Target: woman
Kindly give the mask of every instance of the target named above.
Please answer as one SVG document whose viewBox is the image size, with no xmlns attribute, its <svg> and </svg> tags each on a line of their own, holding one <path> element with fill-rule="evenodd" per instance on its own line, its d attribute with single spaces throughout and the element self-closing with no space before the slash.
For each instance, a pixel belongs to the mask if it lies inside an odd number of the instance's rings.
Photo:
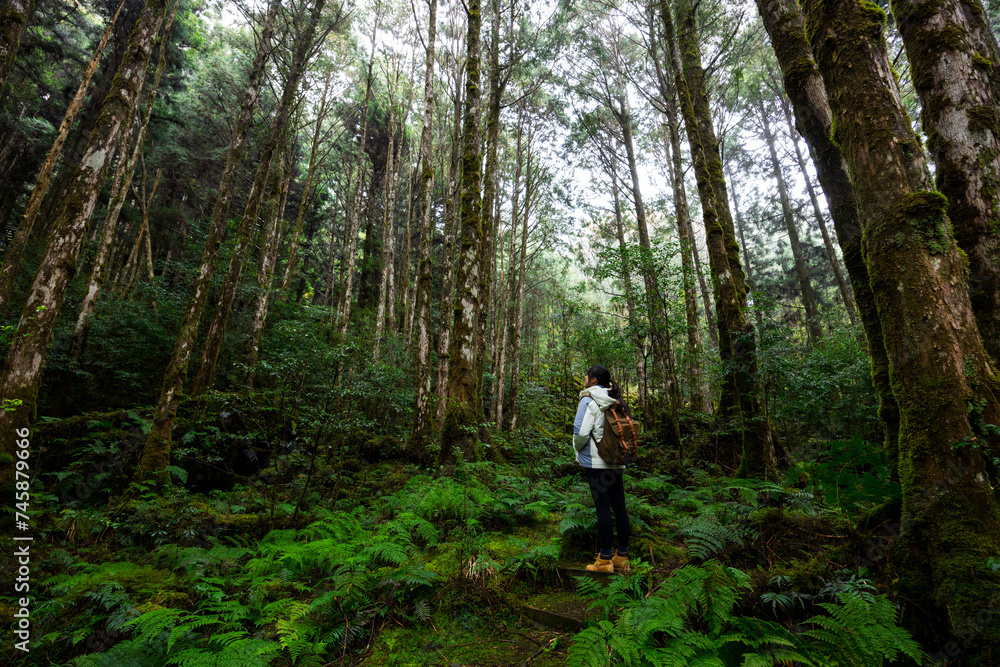
<svg viewBox="0 0 1000 667">
<path fill-rule="evenodd" d="M 607 464 L 598 454 L 597 443 L 602 439 L 605 420 L 604 410 L 616 403 L 620 404 L 626 413 L 630 414 L 627 406 L 622 399 L 619 386 L 611 378 L 609 370 L 603 366 L 596 365 L 587 370 L 574 424 L 574 445 L 578 462 L 584 469 L 584 477 L 588 482 L 596 507 L 600 554 L 595 563 L 587 566 L 588 570 L 606 572 L 628 572 L 628 549 L 630 533 L 630 525 L 625 506 L 623 478 L 624 465 Z M 616 525 L 618 536 L 617 554 L 613 553 L 613 530 Z M 612 520 L 612 510 L 614 514 L 614 524 Z"/>
</svg>

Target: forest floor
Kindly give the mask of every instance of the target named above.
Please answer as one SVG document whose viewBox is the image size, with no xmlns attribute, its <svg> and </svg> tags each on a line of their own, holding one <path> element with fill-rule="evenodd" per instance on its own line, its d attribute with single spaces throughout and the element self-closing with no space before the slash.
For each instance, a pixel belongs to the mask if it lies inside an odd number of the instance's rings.
<svg viewBox="0 0 1000 667">
<path fill-rule="evenodd" d="M 173 484 L 160 490 L 128 486 L 149 419 L 143 411 L 106 413 L 38 424 L 34 440 L 43 447 L 34 497 L 37 516 L 32 577 L 41 584 L 33 615 L 34 629 L 31 657 L 16 664 L 59 665 L 267 664 L 274 665 L 565 665 L 578 660 L 580 628 L 610 627 L 625 612 L 693 573 L 728 583 L 710 591 L 729 591 L 726 619 L 757 618 L 796 631 L 842 593 L 888 594 L 893 576 L 888 557 L 895 490 L 878 464 L 855 443 L 815 444 L 829 453 L 792 469 L 783 483 L 736 480 L 702 457 L 715 438 L 695 418 L 685 425 L 686 462 L 652 442 L 643 443 L 641 459 L 626 475 L 627 502 L 633 526 L 633 575 L 575 578 L 596 553 L 594 508 L 566 437 L 531 431 L 494 437 L 490 459 L 443 468 L 417 466 L 402 459 L 398 440 L 375 437 L 357 446 L 288 434 L 288 424 L 262 428 L 269 415 L 245 397 L 215 396 L 199 406 L 190 406 L 175 432 Z M 704 632 L 715 632 L 705 617 L 691 621 Z"/>
</svg>

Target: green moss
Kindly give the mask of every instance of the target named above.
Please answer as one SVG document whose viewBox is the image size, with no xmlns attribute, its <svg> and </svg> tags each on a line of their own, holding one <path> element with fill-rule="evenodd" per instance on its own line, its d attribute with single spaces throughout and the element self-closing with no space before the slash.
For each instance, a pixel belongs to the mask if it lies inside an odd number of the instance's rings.
<svg viewBox="0 0 1000 667">
<path fill-rule="evenodd" d="M 974 131 L 983 131 L 988 130 L 992 132 L 995 136 L 1000 137 L 1000 114 L 993 105 L 977 105 L 968 109 L 969 123 L 970 129 Z"/>
<path fill-rule="evenodd" d="M 14 457 L 10 453 L 4 452 L 0 454 L 0 465 L 11 465 L 14 461 Z"/>
<path fill-rule="evenodd" d="M 988 74 L 992 74 L 993 70 L 993 64 L 991 60 L 986 57 L 981 53 L 977 51 L 973 56 L 973 64 L 987 72 Z"/>
<path fill-rule="evenodd" d="M 908 225 L 914 230 L 916 239 L 920 244 L 926 247 L 931 254 L 943 254 L 949 252 L 954 246 L 954 242 L 946 226 L 945 212 L 948 205 L 948 199 L 938 191 L 919 191 L 901 197 L 896 208 L 897 221 L 900 226 Z"/>
</svg>

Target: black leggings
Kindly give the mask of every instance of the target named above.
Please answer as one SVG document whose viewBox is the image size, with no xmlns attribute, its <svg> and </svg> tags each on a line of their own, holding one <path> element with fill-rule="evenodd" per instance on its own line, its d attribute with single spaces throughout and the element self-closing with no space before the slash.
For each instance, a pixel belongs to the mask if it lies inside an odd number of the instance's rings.
<svg viewBox="0 0 1000 667">
<path fill-rule="evenodd" d="M 596 506 L 599 544 L 600 549 L 610 550 L 613 544 L 613 535 L 612 510 L 614 513 L 618 536 L 618 549 L 625 549 L 629 546 L 630 524 L 625 505 L 622 469 L 598 469 L 584 468 L 584 477 L 588 482 Z"/>
</svg>

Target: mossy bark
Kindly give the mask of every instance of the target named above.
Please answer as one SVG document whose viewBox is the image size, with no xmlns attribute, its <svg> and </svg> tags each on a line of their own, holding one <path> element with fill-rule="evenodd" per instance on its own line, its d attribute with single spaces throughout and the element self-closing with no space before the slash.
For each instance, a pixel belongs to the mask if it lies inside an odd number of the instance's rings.
<svg viewBox="0 0 1000 667">
<path fill-rule="evenodd" d="M 153 82 L 147 91 L 145 112 L 132 144 L 129 158 L 124 159 L 130 144 L 122 139 L 110 197 L 104 222 L 102 226 L 88 287 L 81 305 L 70 349 L 70 357 L 78 361 L 84 352 L 91 322 L 105 277 L 119 215 L 129 192 L 135 171 L 139 161 L 147 130 L 151 119 L 160 81 L 166 65 L 166 48 L 170 31 L 179 3 L 175 2 L 160 41 L 159 60 Z M 95 58 L 100 57 L 97 51 Z"/>
<path fill-rule="evenodd" d="M 458 248 L 456 244 L 456 236 L 460 221 L 461 211 L 459 192 L 459 182 L 462 169 L 462 162 L 460 153 L 461 139 L 463 93 L 462 86 L 464 65 L 456 62 L 455 80 L 454 114 L 451 141 L 450 167 L 444 212 L 445 226 L 442 253 L 443 275 L 442 280 L 437 351 L 438 365 L 436 375 L 435 393 L 438 400 L 436 418 L 439 425 L 444 421 L 447 406 L 449 373 L 451 355 L 451 340 L 453 323 L 454 287 L 456 272 L 456 256 Z"/>
<path fill-rule="evenodd" d="M 964 645 L 962 664 L 987 665 L 1000 646 L 1000 624 L 981 625 L 983 604 L 1000 599 L 1000 575 L 985 564 L 1000 549 L 1000 513 L 990 477 L 997 473 L 979 452 L 998 447 L 998 436 L 983 432 L 982 423 L 1000 423 L 1000 379 L 986 352 L 975 321 L 964 277 L 965 263 L 952 236 L 946 197 L 932 190 L 923 151 L 903 107 L 884 41 L 885 15 L 878 6 L 865 0 L 806 0 L 807 32 L 828 93 L 838 140 L 855 187 L 862 220 L 862 246 L 888 355 L 891 388 L 901 410 L 898 463 L 903 499 L 899 589 L 930 617 L 918 620 L 940 629 L 943 622 L 954 637 L 967 637 L 973 627 L 976 641 Z"/>
<path fill-rule="evenodd" d="M 672 71 L 661 64 L 659 39 L 656 24 L 654 7 L 650 5 L 647 17 L 649 29 L 649 44 L 660 93 L 663 113 L 666 119 L 664 146 L 671 185 L 681 253 L 684 288 L 688 357 L 689 406 L 693 411 L 710 412 L 712 408 L 706 375 L 702 366 L 703 349 L 698 314 L 696 290 L 696 274 L 692 256 L 697 251 L 695 247 L 681 161 L 681 149 L 677 92 L 671 75 Z M 616 193 L 616 216 L 620 216 Z M 706 316 L 711 317 L 706 300 Z M 630 305 L 630 323 L 634 319 Z M 640 395 L 643 389 L 643 378 L 640 382 Z M 620 243 L 624 247 L 624 239 L 620 236 Z M 637 364 L 637 371 L 641 372 L 641 364 Z"/>
<path fill-rule="evenodd" d="M 52 145 L 33 187 L 22 219 L 12 241 L 3 256 L 3 265 L 0 269 L 0 314 L 9 311 L 11 298 L 21 266 L 21 260 L 33 231 L 35 222 L 50 185 L 52 174 L 71 129 L 82 106 L 92 78 L 97 70 L 109 38 L 117 21 L 121 8 L 115 15 L 103 34 L 82 77 L 75 96 L 67 108 Z M 11 47 L 10 40 L 16 39 L 13 49 L 15 54 L 27 16 L 32 10 L 24 0 L 11 0 L 0 12 L 0 86 L 0 97 L 3 91 L 4 79 L 14 56 L 10 51 Z"/>
<path fill-rule="evenodd" d="M 0 98 L 4 97 L 3 93 L 6 81 L 18 53 L 21 38 L 25 27 L 34 7 L 34 0 L 7 0 L 4 7 L 0 11 Z"/>
<path fill-rule="evenodd" d="M 977 43 L 978 23 L 982 22 L 983 9 L 979 0 L 892 0 L 893 14 L 903 39 L 915 89 L 922 103 L 921 123 L 928 139 L 927 148 L 936 165 L 936 186 L 948 199 L 948 214 L 956 241 L 968 257 L 968 283 L 973 310 L 985 346 L 995 364 L 1000 362 L 1000 187 L 1000 99 L 994 92 L 1000 73 L 996 69 L 999 55 L 993 45 Z"/>
<path fill-rule="evenodd" d="M 26 427 L 35 416 L 37 397 L 56 322 L 62 307 L 66 289 L 76 271 L 79 254 L 88 231 L 88 224 L 106 175 L 113 152 L 129 119 L 135 112 L 154 39 L 166 13 L 166 0 L 148 0 L 130 37 L 129 47 L 95 125 L 80 165 L 74 173 L 68 190 L 59 207 L 55 228 L 32 284 L 0 376 L 0 395 L 6 401 L 21 401 L 13 411 L 0 410 L 0 427 L 4 433 L 13 433 L 15 429 Z M 6 489 L 12 482 L 13 464 L 0 465 L 0 488 Z M 13 455 L 15 439 L 7 436 L 0 445 L 0 454 Z"/>
<path fill-rule="evenodd" d="M 448 377 L 448 397 L 442 439 L 441 460 L 446 461 L 453 457 L 456 447 L 468 458 L 474 454 L 478 438 L 478 426 L 482 416 L 482 403 L 477 401 L 479 381 L 476 377 L 476 333 L 481 295 L 480 273 L 482 269 L 480 257 L 483 234 L 482 207 L 482 181 L 480 36 L 482 19 L 480 0 L 468 0 L 466 76 L 462 144 L 462 168 L 460 194 L 461 214 L 461 237 L 458 261 Z"/>
<path fill-rule="evenodd" d="M 728 205 L 724 206 L 725 192 L 716 181 L 723 178 L 718 147 L 709 113 L 692 6 L 686 2 L 679 3 L 679 11 L 685 20 L 680 57 L 676 54 L 674 25 L 665 1 L 661 0 L 660 13 L 673 66 L 697 179 L 715 291 L 720 355 L 726 368 L 720 412 L 735 419 L 741 442 L 742 452 L 739 475 L 751 477 L 773 477 L 776 473 L 776 456 L 770 426 L 760 399 L 756 382 L 757 368 L 755 332 L 746 312 L 746 288 L 743 271 L 739 264 L 739 247 L 732 232 L 732 219 L 728 218 L 729 236 L 725 231 Z M 701 98 L 704 102 L 696 107 L 694 98 Z M 701 88 L 697 94 L 693 90 L 696 85 Z"/>
<path fill-rule="evenodd" d="M 498 217 L 493 214 L 497 203 L 497 175 L 501 101 L 509 79 L 511 70 L 509 66 L 501 67 L 499 59 L 500 24 L 501 12 L 499 0 L 491 0 L 491 31 L 489 61 L 489 100 L 486 116 L 486 155 L 483 179 L 482 227 L 483 235 L 480 247 L 480 293 L 482 297 L 478 306 L 475 345 L 476 352 L 475 371 L 477 382 L 477 402 L 482 403 L 483 389 L 482 384 L 487 348 L 486 344 L 494 284 L 495 256 L 495 241 Z"/>
<path fill-rule="evenodd" d="M 421 160 L 419 197 L 420 201 L 421 229 L 416 291 L 414 304 L 417 330 L 416 355 L 417 366 L 416 381 L 416 402 L 414 414 L 414 426 L 408 446 L 411 457 L 419 461 L 425 457 L 427 440 L 431 433 L 434 421 L 434 406 L 430 399 L 433 394 L 430 352 L 431 342 L 431 295 L 433 283 L 433 269 L 431 255 L 432 238 L 434 233 L 432 192 L 434 181 L 433 146 L 433 112 L 435 103 L 434 84 L 435 46 L 437 22 L 437 0 L 429 0 L 429 14 L 426 47 L 423 123 L 420 148 Z"/>
<path fill-rule="evenodd" d="M 861 249 L 861 223 L 853 185 L 846 167 L 841 150 L 832 137 L 832 118 L 823 79 L 813 59 L 811 48 L 805 36 L 805 20 L 797 0 L 758 0 L 757 6 L 781 68 L 785 90 L 791 102 L 798 130 L 810 146 L 819 181 L 827 199 L 861 321 L 866 335 L 871 362 L 873 383 L 879 396 L 879 415 L 885 432 L 884 449 L 895 471 L 899 424 L 899 409 L 889 383 L 889 364 L 885 349 L 882 330 Z"/>
</svg>

